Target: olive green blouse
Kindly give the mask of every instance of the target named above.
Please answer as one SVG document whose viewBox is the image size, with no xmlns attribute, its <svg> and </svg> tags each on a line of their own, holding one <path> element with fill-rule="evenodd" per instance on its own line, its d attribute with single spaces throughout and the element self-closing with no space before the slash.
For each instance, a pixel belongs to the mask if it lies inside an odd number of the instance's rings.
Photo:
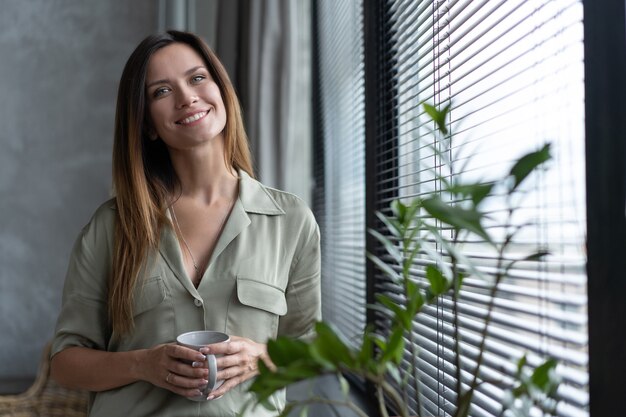
<svg viewBox="0 0 626 417">
<path fill-rule="evenodd" d="M 319 229 L 311 212 L 303 201 L 293 195 L 264 186 L 241 171 L 240 175 L 239 196 L 219 238 L 208 266 L 196 290 L 184 271 L 180 245 L 172 229 L 168 227 L 163 229 L 158 253 L 151 254 L 143 283 L 135 289 L 134 314 L 135 329 L 128 335 L 113 340 L 107 318 L 107 281 L 111 271 L 115 214 L 115 200 L 111 200 L 100 207 L 78 237 L 70 259 L 64 288 L 62 305 L 53 342 L 51 356 L 69 347 L 80 346 L 109 351 L 125 351 L 147 348 L 163 343 L 174 342 L 177 335 L 194 330 L 216 330 L 262 342 L 280 335 L 306 338 L 312 335 L 314 322 L 320 319 L 320 244 Z M 90 415 L 94 417 L 191 416 L 219 417 L 236 415 L 252 394 L 247 393 L 251 380 L 234 388 L 221 398 L 205 402 L 195 402 L 143 381 L 110 390 L 91 394 Z M 284 391 L 274 395 L 270 400 L 280 411 L 285 405 Z M 276 415 L 259 406 L 244 415 L 259 417 Z"/>
</svg>

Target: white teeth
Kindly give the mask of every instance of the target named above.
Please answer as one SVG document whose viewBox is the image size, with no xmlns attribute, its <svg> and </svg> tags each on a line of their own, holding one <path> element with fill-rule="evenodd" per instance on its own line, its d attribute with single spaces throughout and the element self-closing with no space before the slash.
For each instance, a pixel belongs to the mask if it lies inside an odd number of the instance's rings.
<svg viewBox="0 0 626 417">
<path fill-rule="evenodd" d="M 200 112 L 195 114 L 191 116 L 186 118 L 179 122 L 181 124 L 187 124 L 198 120 L 207 114 L 206 110 L 205 112 Z"/>
</svg>

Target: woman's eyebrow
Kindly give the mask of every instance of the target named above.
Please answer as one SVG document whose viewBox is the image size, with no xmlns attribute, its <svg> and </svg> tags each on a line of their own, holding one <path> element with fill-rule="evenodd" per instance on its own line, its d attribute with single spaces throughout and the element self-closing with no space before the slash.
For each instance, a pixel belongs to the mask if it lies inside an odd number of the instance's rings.
<svg viewBox="0 0 626 417">
<path fill-rule="evenodd" d="M 155 85 L 169 82 L 169 79 L 161 79 L 148 83 L 146 87 L 147 88 L 149 88 Z M 189 75 L 199 69 L 205 69 L 206 71 L 206 67 L 201 65 L 202 66 L 196 66 L 186 71 L 185 71 L 184 75 Z"/>
</svg>

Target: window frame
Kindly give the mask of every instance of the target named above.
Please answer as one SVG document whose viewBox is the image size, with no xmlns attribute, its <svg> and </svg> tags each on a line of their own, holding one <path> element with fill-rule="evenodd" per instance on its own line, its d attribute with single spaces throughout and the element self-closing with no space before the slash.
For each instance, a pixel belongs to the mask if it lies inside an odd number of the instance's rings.
<svg viewBox="0 0 626 417">
<path fill-rule="evenodd" d="M 587 274 L 588 280 L 590 407 L 592 417 L 615 416 L 623 413 L 626 388 L 622 376 L 626 374 L 626 304 L 623 299 L 626 289 L 624 274 L 626 270 L 626 217 L 624 211 L 626 195 L 626 107 L 624 96 L 626 89 L 626 2 L 622 0 L 583 0 L 584 15 L 585 91 L 585 113 L 587 204 Z"/>
</svg>

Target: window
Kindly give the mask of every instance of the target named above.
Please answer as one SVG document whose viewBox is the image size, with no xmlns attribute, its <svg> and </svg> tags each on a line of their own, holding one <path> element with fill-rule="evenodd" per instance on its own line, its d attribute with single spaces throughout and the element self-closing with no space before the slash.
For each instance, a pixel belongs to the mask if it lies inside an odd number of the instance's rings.
<svg viewBox="0 0 626 417">
<path fill-rule="evenodd" d="M 386 210 L 394 198 L 410 199 L 441 186 L 429 171 L 441 166 L 430 147 L 435 144 L 451 158 L 457 176 L 489 179 L 508 168 L 515 158 L 550 141 L 553 157 L 548 171 L 540 173 L 530 185 L 516 221 L 531 224 L 513 245 L 525 253 L 528 247 L 548 248 L 551 254 L 541 263 L 520 264 L 501 288 L 496 301 L 485 359 L 485 372 L 500 376 L 513 373 L 513 361 L 525 353 L 535 366 L 548 355 L 558 359 L 561 382 L 557 416 L 588 416 L 586 257 L 585 253 L 584 104 L 582 3 L 578 0 L 436 1 L 381 1 L 362 2 L 317 1 L 315 17 L 317 62 L 316 137 L 318 157 L 315 209 L 322 228 L 324 318 L 332 322 L 350 339 L 362 332 L 366 316 L 365 236 L 366 200 L 372 201 L 371 210 Z M 415 320 L 419 347 L 426 411 L 438 416 L 451 412 L 455 386 L 448 361 L 451 345 L 450 302 L 444 297 Z M 485 284 L 478 279 L 466 280 L 460 303 L 464 363 L 471 369 L 486 303 Z M 433 144 L 429 124 L 419 105 L 424 101 L 442 106 L 451 103 L 452 141 Z M 484 384 L 476 394 L 471 416 L 498 416 L 502 391 Z M 467 241 L 466 251 L 487 273 L 495 267 L 479 241 Z M 374 274 L 367 292 L 391 294 L 399 291 L 380 274 Z M 385 318 L 371 313 L 370 320 L 384 331 Z M 416 264 L 413 278 L 422 281 L 424 265 Z M 502 214 L 503 207 L 495 204 L 487 208 L 496 217 Z M 367 77 L 373 78 L 376 92 L 364 89 Z"/>
<path fill-rule="evenodd" d="M 324 319 L 330 321 L 350 339 L 357 341 L 365 326 L 366 305 L 365 264 L 365 151 L 363 39 L 362 6 L 359 2 L 348 1 L 319 3 L 315 8 L 317 30 L 316 45 L 318 72 L 316 83 L 317 102 L 315 128 L 315 136 L 324 140 L 314 140 L 316 165 L 314 200 L 315 214 L 322 230 L 322 276 L 322 312 Z"/>
</svg>

